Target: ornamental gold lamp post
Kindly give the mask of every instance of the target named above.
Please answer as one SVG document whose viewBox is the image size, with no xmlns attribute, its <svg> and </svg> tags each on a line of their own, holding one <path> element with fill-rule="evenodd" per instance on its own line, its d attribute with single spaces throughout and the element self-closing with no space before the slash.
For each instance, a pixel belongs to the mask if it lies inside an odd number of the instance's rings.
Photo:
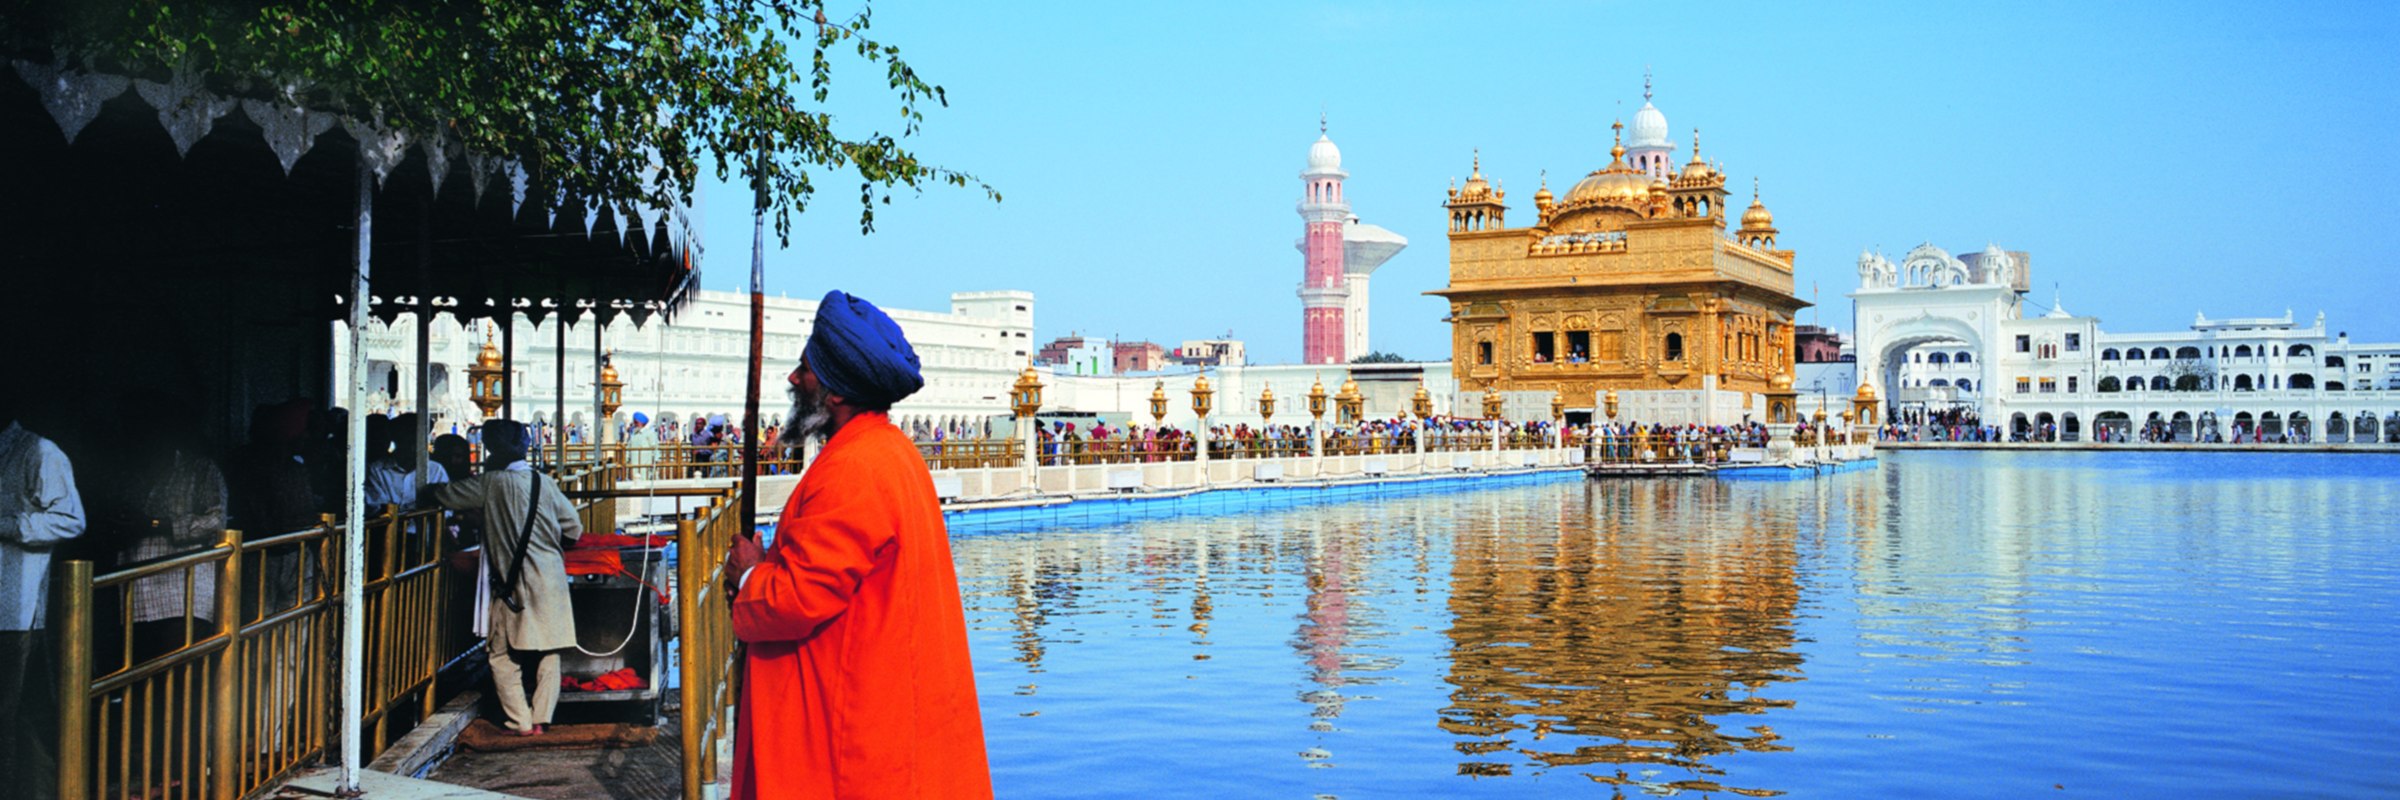
<svg viewBox="0 0 2400 800">
<path fill-rule="evenodd" d="M 1489 421 L 1492 439 L 1492 449 L 1495 454 L 1501 452 L 1504 422 L 1502 418 L 1504 399 L 1498 391 L 1496 382 L 1488 387 L 1482 399 L 1483 416 Z"/>
<path fill-rule="evenodd" d="M 1314 382 L 1307 396 L 1308 409 L 1312 416 L 1312 421 L 1310 429 L 1312 458 L 1321 460 L 1323 453 L 1322 418 L 1326 411 L 1327 395 L 1322 385 L 1321 377 Z"/>
<path fill-rule="evenodd" d="M 1267 427 L 1269 426 L 1276 402 L 1271 386 L 1262 387 L 1262 392 L 1258 401 L 1258 406 L 1262 421 L 1262 429 L 1257 434 L 1261 437 L 1267 437 L 1268 433 Z M 1277 440 L 1270 438 L 1266 440 L 1272 442 Z M 1271 456 L 1276 454 L 1270 452 L 1266 454 Z"/>
<path fill-rule="evenodd" d="M 1373 444 L 1366 436 L 1363 424 L 1363 398 L 1353 378 L 1346 376 L 1343 385 L 1333 398 L 1337 417 L 1337 425 L 1350 427 L 1352 453 L 1357 454 L 1366 453 Z"/>
<path fill-rule="evenodd" d="M 1794 439 L 1797 418 L 1796 393 L 1793 388 L 1793 377 L 1789 371 L 1783 371 L 1770 378 L 1766 394 L 1768 413 L 1768 447 L 1770 461 L 1790 461 L 1796 443 Z"/>
<path fill-rule="evenodd" d="M 1420 471 L 1423 470 L 1429 432 L 1429 420 L 1432 410 L 1432 400 L 1421 377 L 1411 399 L 1411 409 L 1419 422 L 1414 436 Z"/>
<path fill-rule="evenodd" d="M 615 426 L 614 415 L 623 405 L 623 382 L 618 371 L 613 367 L 613 351 L 603 356 L 599 383 L 600 393 L 601 418 L 595 425 L 593 431 L 594 461 L 600 461 L 601 447 L 606 444 Z"/>
<path fill-rule="evenodd" d="M 1856 412 L 1855 420 L 1859 426 L 1871 429 L 1880 427 L 1882 421 L 1877 409 L 1879 398 L 1875 389 L 1870 383 L 1863 381 L 1859 383 L 1851 403 Z"/>
<path fill-rule="evenodd" d="M 1154 428 L 1163 426 L 1163 419 L 1166 414 L 1170 400 L 1163 387 L 1163 380 L 1158 380 L 1154 386 L 1154 390 L 1149 399 L 1150 409 L 1154 419 Z"/>
<path fill-rule="evenodd" d="M 1022 372 L 1012 387 L 1011 401 L 1017 420 L 1018 427 L 1025 440 L 1024 477 L 1026 488 L 1038 492 L 1038 428 L 1034 421 L 1035 415 L 1040 407 L 1042 384 L 1039 380 L 1035 368 L 1029 365 Z"/>
<path fill-rule="evenodd" d="M 486 420 L 493 418 L 499 411 L 506 399 L 502 389 L 502 378 L 505 373 L 502 354 L 492 340 L 492 330 L 487 322 L 486 339 L 474 363 L 467 368 L 470 388 L 470 399 Z"/>
<path fill-rule="evenodd" d="M 1195 425 L 1196 461 L 1199 468 L 1201 483 L 1208 484 L 1208 473 L 1207 468 L 1209 440 L 1208 417 L 1212 409 L 1214 391 L 1211 387 L 1205 375 L 1197 377 L 1191 391 L 1192 409 L 1198 419 Z"/>
</svg>

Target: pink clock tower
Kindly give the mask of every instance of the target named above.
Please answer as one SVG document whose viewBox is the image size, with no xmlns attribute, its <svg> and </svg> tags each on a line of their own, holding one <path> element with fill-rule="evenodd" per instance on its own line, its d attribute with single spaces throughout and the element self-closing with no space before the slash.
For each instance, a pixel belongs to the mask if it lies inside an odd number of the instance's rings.
<svg viewBox="0 0 2400 800">
<path fill-rule="evenodd" d="M 1319 138 L 1310 148 L 1307 167 L 1300 175 L 1304 183 L 1304 196 L 1297 209 L 1306 224 L 1302 248 L 1305 272 L 1298 293 L 1303 305 L 1305 362 L 1309 364 L 1343 364 L 1349 361 L 1345 316 L 1351 293 L 1345 269 L 1344 225 L 1351 215 L 1341 190 L 1347 174 L 1340 167 L 1340 152 L 1325 134 L 1322 119 Z"/>
</svg>

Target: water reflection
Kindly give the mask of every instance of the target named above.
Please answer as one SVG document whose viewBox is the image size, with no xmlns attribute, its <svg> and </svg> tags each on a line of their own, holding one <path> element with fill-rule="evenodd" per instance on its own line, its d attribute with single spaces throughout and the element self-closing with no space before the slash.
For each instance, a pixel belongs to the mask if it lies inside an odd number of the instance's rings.
<svg viewBox="0 0 2400 800">
<path fill-rule="evenodd" d="M 1450 658 L 1451 705 L 1441 710 L 1441 727 L 1457 736 L 1460 774 L 1501 775 L 1514 772 L 1513 751 L 1538 768 L 1618 765 L 1585 773 L 1602 783 L 1642 783 L 1665 789 L 1724 790 L 1711 778 L 1725 774 L 1707 759 L 1725 753 L 1784 751 L 1769 721 L 1755 717 L 1790 704 L 1766 695 L 1772 685 L 1800 679 L 1793 627 L 1798 599 L 1794 527 L 1787 509 L 1766 509 L 1755 492 L 1744 495 L 1714 480 L 1594 482 L 1582 498 L 1561 496 L 1537 534 L 1470 523 L 1452 540 Z M 1681 774 L 1661 778 L 1655 765 Z"/>
<path fill-rule="evenodd" d="M 2117 795 L 2288 795 L 2270 784 L 2292 764 L 2341 763 L 2322 796 L 2375 796 L 2397 778 L 2384 714 L 2400 655 L 2400 540 L 2388 535 L 2400 495 L 2376 490 L 2400 477 L 2400 459 L 2106 455 L 1911 454 L 1873 471 L 1784 484 L 1693 481 L 1566 482 L 1003 533 L 966 532 L 954 539 L 996 781 L 1003 795 L 1090 797 L 1513 797 L 1582 785 L 1590 795 L 1911 796 L 1967 785 L 2004 797 L 2061 786 Z"/>
</svg>

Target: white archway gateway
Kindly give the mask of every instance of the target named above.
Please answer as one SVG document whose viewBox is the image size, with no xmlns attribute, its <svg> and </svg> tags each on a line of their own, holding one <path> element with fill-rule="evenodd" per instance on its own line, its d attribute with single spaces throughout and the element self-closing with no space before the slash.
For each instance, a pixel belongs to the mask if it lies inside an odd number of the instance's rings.
<svg viewBox="0 0 2400 800">
<path fill-rule="evenodd" d="M 1927 243 L 1912 249 L 1898 266 L 1876 252 L 1862 253 L 1859 263 L 1860 286 L 1853 294 L 1859 380 L 1874 383 L 1887 399 L 1886 408 L 1894 413 L 1938 403 L 1979 405 L 1970 396 L 1988 397 L 2007 388 L 1998 381 L 2000 358 L 1993 345 L 2001 341 L 2000 323 L 2017 318 L 2021 300 L 2014 284 L 2019 272 L 2013 259 L 1995 248 L 1985 251 L 1972 266 Z M 1926 370 L 1942 377 L 1903 380 L 1912 353 L 1922 349 L 1936 356 Z M 2007 417 L 1982 409 L 1986 425 Z M 1979 390 L 1936 391 L 1960 386 L 1962 379 Z"/>
<path fill-rule="evenodd" d="M 2400 343 L 2362 343 L 2326 328 L 2324 314 L 2304 323 L 2288 311 L 2277 317 L 2215 318 L 2197 314 L 2187 331 L 2104 333 L 2097 317 L 2071 315 L 2053 299 L 2046 310 L 2026 296 L 2030 255 L 1991 247 L 1957 256 L 1927 243 L 1913 248 L 1897 263 L 1876 252 L 1861 253 L 1853 302 L 1857 378 L 1882 394 L 1887 417 L 1874 423 L 1931 421 L 1935 411 L 1957 410 L 1946 425 L 1980 425 L 2006 437 L 2169 441 L 2173 442 L 2245 440 L 2351 443 L 2400 442 Z M 1944 432 L 1919 428 L 1919 435 L 1934 436 Z"/>
</svg>

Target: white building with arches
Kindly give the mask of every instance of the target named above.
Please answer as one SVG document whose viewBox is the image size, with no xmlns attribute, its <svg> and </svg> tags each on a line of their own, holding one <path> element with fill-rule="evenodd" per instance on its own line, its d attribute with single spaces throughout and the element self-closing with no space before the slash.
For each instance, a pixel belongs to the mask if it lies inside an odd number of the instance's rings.
<svg viewBox="0 0 2400 800">
<path fill-rule="evenodd" d="M 2097 428 L 2130 438 L 2141 432 L 2176 442 L 2258 435 L 2269 440 L 2400 443 L 2400 343 L 2354 343 L 2345 331 L 2328 331 L 2322 314 L 2304 326 L 2288 311 L 2280 317 L 2212 319 L 2200 313 L 2186 331 L 2115 333 L 2102 330 L 2099 317 L 2072 315 L 2056 303 L 2038 316 L 2026 314 L 2027 256 L 1992 247 L 1963 259 L 1927 243 L 1911 250 L 1896 264 L 1879 253 L 1861 253 L 1858 289 L 1852 293 L 1859 381 L 1872 384 L 1888 399 L 1886 422 L 1922 419 L 1937 411 L 1963 410 L 2013 436 L 2071 441 L 2092 439 Z"/>
</svg>

